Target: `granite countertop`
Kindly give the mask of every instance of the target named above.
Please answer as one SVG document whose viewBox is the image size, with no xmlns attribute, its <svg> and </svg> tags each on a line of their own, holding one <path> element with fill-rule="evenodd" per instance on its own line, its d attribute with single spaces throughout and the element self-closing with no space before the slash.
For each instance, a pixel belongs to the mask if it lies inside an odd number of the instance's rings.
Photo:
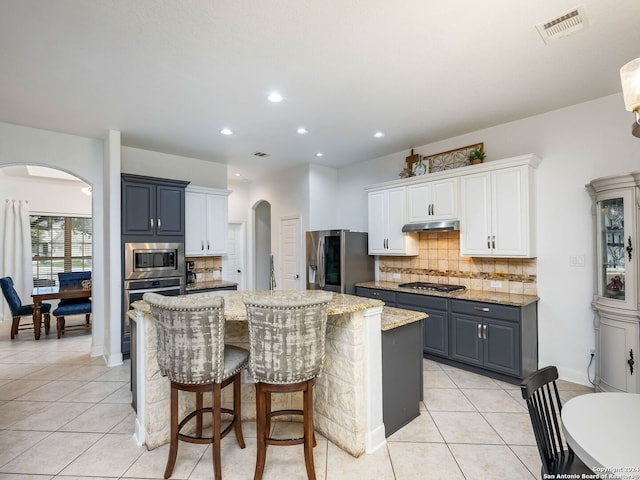
<svg viewBox="0 0 640 480">
<path fill-rule="evenodd" d="M 395 291 L 420 295 L 435 296 L 449 298 L 490 303 L 521 307 L 535 302 L 539 300 L 539 296 L 531 295 L 515 294 L 492 292 L 487 292 L 475 290 L 459 290 L 451 293 L 431 291 L 416 290 L 409 288 L 400 288 L 398 283 L 378 281 L 380 282 L 371 281 L 367 282 L 357 283 L 356 286 L 368 288 Z"/>
<path fill-rule="evenodd" d="M 213 291 L 200 293 L 191 294 L 190 297 L 196 298 L 202 296 L 222 296 L 225 300 L 225 319 L 229 321 L 246 321 L 246 308 L 242 300 L 244 295 L 276 295 L 296 299 L 304 295 L 307 291 L 275 291 L 272 293 L 268 291 L 237 291 L 223 290 L 218 292 Z M 333 298 L 329 304 L 328 315 L 337 315 L 356 312 L 379 306 L 381 307 L 385 304 L 380 300 L 372 299 L 343 294 L 333 293 Z M 150 308 L 148 304 L 142 299 L 131 304 L 133 308 L 144 313 L 148 313 Z M 314 291 L 308 291 L 312 295 Z"/>
<path fill-rule="evenodd" d="M 228 287 L 233 287 L 238 285 L 238 283 L 221 280 L 212 280 L 214 281 L 209 281 L 190 283 L 186 284 L 186 291 L 189 292 L 212 289 Z"/>
<path fill-rule="evenodd" d="M 428 317 L 428 314 L 421 312 L 402 309 L 393 307 L 383 306 L 381 330 L 386 331 L 421 320 Z"/>
</svg>

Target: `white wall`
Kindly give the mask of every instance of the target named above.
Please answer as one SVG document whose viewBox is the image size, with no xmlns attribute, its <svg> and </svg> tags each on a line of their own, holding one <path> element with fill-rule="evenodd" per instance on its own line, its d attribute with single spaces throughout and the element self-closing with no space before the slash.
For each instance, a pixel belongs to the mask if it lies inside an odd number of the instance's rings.
<svg viewBox="0 0 640 480">
<path fill-rule="evenodd" d="M 104 203 L 109 194 L 103 189 L 103 140 L 87 138 L 3 123 L 0 123 L 0 165 L 40 165 L 60 169 L 81 179 L 93 187 L 93 217 L 94 233 L 109 227 L 104 214 Z M 99 255 L 104 252 L 104 238 L 94 234 L 93 245 L 94 252 L 93 267 L 93 274 L 104 276 L 108 281 L 110 274 L 105 258 L 109 255 Z M 101 331 L 110 323 L 105 316 L 105 309 L 97 309 L 93 314 L 94 329 Z M 101 335 L 93 333 L 92 356 L 105 355 L 104 345 L 101 340 Z M 95 288 L 93 295 L 94 301 L 101 305 L 111 300 L 105 297 L 108 292 Z M 105 358 L 108 364 L 115 363 L 109 358 Z"/>
<path fill-rule="evenodd" d="M 251 207 L 249 203 L 250 185 L 248 182 L 240 182 L 228 181 L 227 187 L 231 192 L 228 198 L 228 210 L 229 222 L 236 223 L 249 222 Z"/>
<path fill-rule="evenodd" d="M 309 167 L 308 183 L 309 187 L 309 204 L 308 209 L 309 215 L 308 230 L 324 230 L 335 229 L 337 222 L 338 200 L 337 196 L 338 188 L 338 171 L 334 168 L 318 165 L 311 164 Z"/>
<path fill-rule="evenodd" d="M 300 217 L 301 222 L 301 234 L 309 230 L 309 216 L 308 212 L 309 204 L 309 165 L 294 167 L 265 178 L 258 184 L 251 184 L 248 204 L 252 210 L 260 200 L 266 200 L 271 206 L 271 252 L 274 256 L 274 261 L 277 284 L 282 286 L 279 249 L 280 249 L 280 223 L 283 218 Z M 305 246 L 301 237 L 299 257 L 301 274 L 305 267 Z M 247 249 L 250 265 L 253 260 L 252 252 L 253 248 L 250 244 Z M 247 237 L 254 238 L 251 225 Z M 250 273 L 247 278 L 252 279 L 253 275 Z"/>
<path fill-rule="evenodd" d="M 30 212 L 42 214 L 61 214 L 77 216 L 92 216 L 92 198 L 83 193 L 80 189 L 87 184 L 58 181 L 52 179 L 3 176 L 0 169 L 0 204 L 4 205 L 5 199 L 28 200 Z"/>
<path fill-rule="evenodd" d="M 595 178 L 640 170 L 640 140 L 630 134 L 632 115 L 625 111 L 621 95 L 617 94 L 545 114 L 475 132 L 436 143 L 414 148 L 417 153 L 427 155 L 484 141 L 488 161 L 534 152 L 543 159 L 537 170 L 538 279 L 539 307 L 539 365 L 556 364 L 563 378 L 588 385 L 587 372 L 590 349 L 595 344 L 593 324 L 594 316 L 590 306 L 593 292 L 594 254 L 592 232 L 591 201 L 583 185 Z M 397 179 L 408 150 L 339 170 L 339 225 L 354 230 L 367 229 L 365 185 Z M 570 255 L 585 255 L 587 265 L 583 267 L 569 267 Z"/>
<path fill-rule="evenodd" d="M 227 189 L 227 165 L 186 157 L 123 146 L 121 152 L 121 170 L 125 173 L 188 181 L 195 186 Z"/>
</svg>

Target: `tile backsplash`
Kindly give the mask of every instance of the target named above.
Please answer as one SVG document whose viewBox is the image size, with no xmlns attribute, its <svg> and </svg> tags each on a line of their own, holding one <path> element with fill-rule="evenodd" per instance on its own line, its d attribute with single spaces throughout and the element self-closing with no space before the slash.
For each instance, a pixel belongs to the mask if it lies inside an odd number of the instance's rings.
<svg viewBox="0 0 640 480">
<path fill-rule="evenodd" d="M 195 274 L 202 274 L 201 277 L 196 279 L 196 283 L 201 282 L 209 282 L 215 280 L 222 280 L 222 258 L 218 256 L 214 257 L 186 257 L 186 261 L 193 261 L 195 264 Z"/>
<path fill-rule="evenodd" d="M 464 257 L 460 256 L 460 231 L 451 231 L 447 232 L 420 232 L 419 237 L 419 255 L 415 257 L 379 257 L 379 280 L 400 283 L 419 281 L 465 285 L 466 289 L 494 292 L 518 294 L 537 295 L 537 258 L 494 258 Z M 500 282 L 501 286 L 492 286 L 492 282 Z"/>
</svg>

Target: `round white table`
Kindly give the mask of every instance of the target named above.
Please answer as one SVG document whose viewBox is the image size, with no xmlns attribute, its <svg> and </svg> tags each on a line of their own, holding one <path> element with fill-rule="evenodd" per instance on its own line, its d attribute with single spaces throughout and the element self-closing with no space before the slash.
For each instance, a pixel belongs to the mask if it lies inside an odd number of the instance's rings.
<svg viewBox="0 0 640 480">
<path fill-rule="evenodd" d="M 572 398 L 563 405 L 561 417 L 564 434 L 568 444 L 582 461 L 596 473 L 603 474 L 601 478 L 640 479 L 640 394 L 624 393 L 593 393 Z"/>
</svg>

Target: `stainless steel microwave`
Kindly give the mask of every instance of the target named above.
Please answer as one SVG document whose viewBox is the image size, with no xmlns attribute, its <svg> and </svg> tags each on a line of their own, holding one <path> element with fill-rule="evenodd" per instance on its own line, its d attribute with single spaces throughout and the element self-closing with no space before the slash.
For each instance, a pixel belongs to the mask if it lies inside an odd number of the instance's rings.
<svg viewBox="0 0 640 480">
<path fill-rule="evenodd" d="M 124 276 L 126 280 L 135 279 L 151 278 L 174 277 L 184 277 L 185 269 L 184 243 L 125 243 L 125 249 Z"/>
</svg>

